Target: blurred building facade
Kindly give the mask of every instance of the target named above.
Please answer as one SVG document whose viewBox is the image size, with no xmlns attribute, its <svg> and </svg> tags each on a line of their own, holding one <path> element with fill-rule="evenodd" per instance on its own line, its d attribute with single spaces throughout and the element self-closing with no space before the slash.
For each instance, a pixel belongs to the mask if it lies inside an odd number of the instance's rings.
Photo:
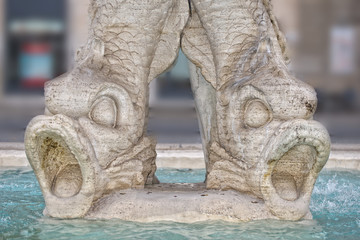
<svg viewBox="0 0 360 240">
<path fill-rule="evenodd" d="M 1 134 L 1 115 L 5 112 L 4 108 L 15 110 L 19 108 L 19 119 L 25 108 L 29 113 L 17 126 L 24 125 L 34 115 L 41 113 L 43 106 L 43 83 L 72 68 L 75 53 L 79 46 L 85 43 L 88 25 L 87 9 L 89 0 L 0 0 L 0 136 Z M 360 139 L 360 67 L 360 0 L 272 0 L 281 28 L 287 37 L 291 56 L 293 60 L 290 67 L 296 76 L 314 86 L 318 92 L 319 104 L 319 117 L 323 112 L 325 121 L 338 113 L 355 114 L 354 127 L 358 126 Z M 154 109 L 164 108 L 167 112 L 172 110 L 176 113 L 171 121 L 166 116 L 166 122 L 170 124 L 168 128 L 163 124 L 157 124 L 159 114 L 155 109 L 150 117 L 156 119 L 148 125 L 155 133 L 162 129 L 172 129 L 174 125 L 180 126 L 185 120 L 175 121 L 180 116 L 192 116 L 189 124 L 180 129 L 183 134 L 187 126 L 196 136 L 198 132 L 186 58 L 180 51 L 179 58 L 171 71 L 163 74 L 151 83 L 150 106 Z M 186 114 L 180 113 L 179 109 L 185 109 Z M 32 107 L 28 107 L 29 103 L 34 103 Z"/>
<path fill-rule="evenodd" d="M 274 0 L 276 13 L 279 19 L 281 26 L 287 37 L 292 53 L 292 57 L 293 61 L 291 67 L 298 77 L 316 88 L 319 100 L 319 111 L 332 112 L 355 111 L 359 111 L 360 101 L 360 7 L 360 1 L 354 0 Z"/>
<path fill-rule="evenodd" d="M 27 94 L 33 92 L 41 93 L 45 82 L 63 73 L 66 69 L 66 17 L 66 2 L 61 0 L 52 0 L 48 1 L 40 0 L 25 1 L 21 0 L 6 0 L 2 2 L 4 7 L 3 42 L 3 53 L 4 59 L 3 66 L 4 70 L 3 74 L 3 91 L 6 94 Z"/>
</svg>

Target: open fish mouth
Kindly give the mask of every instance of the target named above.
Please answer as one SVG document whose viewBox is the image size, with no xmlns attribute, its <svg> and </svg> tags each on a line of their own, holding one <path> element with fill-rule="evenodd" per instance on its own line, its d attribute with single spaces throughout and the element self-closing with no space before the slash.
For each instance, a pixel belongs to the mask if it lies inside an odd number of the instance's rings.
<svg viewBox="0 0 360 240">
<path fill-rule="evenodd" d="M 26 153 L 30 163 L 35 172 L 42 190 L 46 204 L 45 213 L 54 217 L 67 218 L 80 217 L 84 216 L 90 207 L 95 195 L 95 166 L 90 158 L 91 152 L 84 138 L 80 138 L 79 131 L 75 126 L 74 121 L 63 115 L 57 115 L 53 116 L 38 116 L 31 121 L 26 132 L 25 139 Z"/>
<path fill-rule="evenodd" d="M 321 170 L 327 162 L 330 152 L 330 138 L 325 128 L 315 121 L 295 120 L 282 124 L 265 150 L 265 165 L 261 180 L 261 192 L 267 206 L 272 213 L 282 219 L 298 220 L 304 217 L 307 213 L 312 191 L 318 175 Z"/>
</svg>

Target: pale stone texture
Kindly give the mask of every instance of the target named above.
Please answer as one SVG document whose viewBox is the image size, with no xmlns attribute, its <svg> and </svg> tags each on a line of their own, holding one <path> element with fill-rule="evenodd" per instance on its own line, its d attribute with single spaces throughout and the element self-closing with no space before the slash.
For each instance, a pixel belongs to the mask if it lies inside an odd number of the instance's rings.
<svg viewBox="0 0 360 240">
<path fill-rule="evenodd" d="M 192 81 L 197 108 L 199 113 L 207 168 L 206 188 L 225 190 L 230 189 L 253 194 L 264 200 L 269 210 L 279 218 L 295 220 L 302 218 L 307 214 L 312 190 L 319 172 L 327 161 L 330 150 L 330 141 L 327 131 L 318 123 L 312 120 L 317 104 L 316 94 L 313 88 L 291 76 L 287 69 L 286 45 L 272 12 L 268 1 L 245 0 L 241 1 L 200 1 L 193 1 L 195 11 L 184 31 L 182 49 L 192 62 L 191 67 Z"/>
<path fill-rule="evenodd" d="M 48 83 L 45 88 L 46 109 L 45 115 L 34 118 L 28 126 L 25 137 L 26 153 L 39 181 L 46 203 L 46 214 L 53 217 L 70 218 L 89 216 L 105 218 L 115 217 L 130 220 L 164 220 L 161 216 L 169 214 L 172 220 L 187 218 L 200 219 L 226 219 L 232 216 L 239 220 L 272 218 L 296 220 L 309 216 L 309 200 L 318 174 L 327 161 L 330 150 L 330 141 L 326 130 L 318 123 L 312 120 L 317 101 L 314 89 L 291 76 L 286 67 L 287 60 L 286 44 L 271 10 L 269 0 L 230 0 L 226 1 L 192 0 L 190 6 L 187 0 L 152 0 L 91 0 L 89 12 L 91 21 L 87 44 L 78 51 L 76 67 L 70 72 Z M 192 86 L 199 115 L 207 172 L 205 188 L 215 190 L 229 190 L 224 195 L 204 203 L 193 194 L 184 193 L 187 200 L 167 201 L 173 192 L 169 189 L 164 197 L 139 200 L 131 197 L 124 202 L 119 191 L 126 189 L 137 189 L 156 183 L 155 141 L 145 135 L 148 114 L 149 82 L 170 67 L 176 58 L 180 45 L 191 62 Z M 264 203 L 259 211 L 242 211 L 247 208 L 246 194 L 262 199 Z M 127 207 L 146 203 L 145 213 L 128 212 Z M 231 212 L 223 211 L 222 204 L 240 206 L 238 210 Z M 145 191 L 131 190 L 131 196 L 139 196 Z M 157 215 L 154 211 L 168 204 L 168 208 Z M 202 210 L 207 206 L 213 206 L 207 213 Z M 215 211 L 219 217 L 211 218 Z"/>
<path fill-rule="evenodd" d="M 220 220 L 234 222 L 246 221 L 264 219 L 278 219 L 268 211 L 264 201 L 253 196 L 242 194 L 235 191 L 225 191 L 207 190 L 204 184 L 156 184 L 148 187 L 142 190 L 126 190 L 108 195 L 96 202 L 90 212 L 86 217 L 91 219 L 98 218 L 104 219 L 115 218 L 120 218 L 124 220 L 144 222 L 163 221 L 173 221 L 189 223 L 201 221 L 214 220 Z M 310 220 L 312 216 L 309 211 L 305 218 Z"/>
</svg>

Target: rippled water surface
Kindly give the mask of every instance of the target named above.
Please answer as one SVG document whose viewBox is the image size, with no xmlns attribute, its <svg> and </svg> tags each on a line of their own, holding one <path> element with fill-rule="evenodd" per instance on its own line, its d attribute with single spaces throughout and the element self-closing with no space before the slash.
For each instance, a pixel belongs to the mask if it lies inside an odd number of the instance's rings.
<svg viewBox="0 0 360 240">
<path fill-rule="evenodd" d="M 168 222 L 148 223 L 134 223 L 117 220 L 103 221 L 73 220 L 60 220 L 43 217 L 42 212 L 44 203 L 41 192 L 33 172 L 28 169 L 1 169 L 0 174 L 0 239 L 143 239 L 263 239 L 360 239 L 360 172 L 348 172 L 324 171 L 320 176 L 316 184 L 311 204 L 311 210 L 314 216 L 314 220 L 308 221 L 291 222 L 270 220 L 236 224 L 217 221 L 192 224 L 185 224 Z M 173 170 L 161 169 L 156 173 L 162 182 L 199 182 L 204 180 L 205 170 Z"/>
</svg>

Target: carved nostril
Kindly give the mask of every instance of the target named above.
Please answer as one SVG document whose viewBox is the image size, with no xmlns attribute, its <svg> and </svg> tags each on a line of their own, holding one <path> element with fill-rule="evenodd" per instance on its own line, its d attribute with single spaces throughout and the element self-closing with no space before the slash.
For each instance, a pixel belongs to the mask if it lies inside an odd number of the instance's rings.
<svg viewBox="0 0 360 240">
<path fill-rule="evenodd" d="M 269 122 L 271 121 L 272 117 L 271 111 L 269 109 L 262 101 L 258 100 L 251 100 L 251 101 L 247 103 L 245 110 L 244 121 L 245 125 L 252 128 L 257 128 L 261 127 L 265 125 Z"/>
<path fill-rule="evenodd" d="M 101 125 L 103 125 L 109 127 L 115 127 L 116 125 L 116 120 L 117 110 L 116 105 L 114 100 L 108 97 L 103 97 L 99 99 L 94 103 L 89 117 L 95 122 Z"/>
<path fill-rule="evenodd" d="M 316 101 L 306 101 L 305 104 L 305 106 L 307 110 L 307 114 L 309 115 L 313 115 L 315 113 L 317 105 L 316 107 Z"/>
</svg>

